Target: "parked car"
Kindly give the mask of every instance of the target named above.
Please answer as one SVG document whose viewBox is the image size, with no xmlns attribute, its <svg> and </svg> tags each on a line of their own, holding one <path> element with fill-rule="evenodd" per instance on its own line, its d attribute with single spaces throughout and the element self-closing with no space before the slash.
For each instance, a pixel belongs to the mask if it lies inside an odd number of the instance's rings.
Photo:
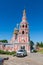
<svg viewBox="0 0 43 65">
<path fill-rule="evenodd" d="M 4 63 L 4 59 L 2 58 L 0 58 L 0 65 L 3 65 Z"/>
<path fill-rule="evenodd" d="M 27 56 L 27 51 L 23 49 L 21 49 L 22 50 L 19 50 L 16 52 L 16 56 Z"/>
</svg>

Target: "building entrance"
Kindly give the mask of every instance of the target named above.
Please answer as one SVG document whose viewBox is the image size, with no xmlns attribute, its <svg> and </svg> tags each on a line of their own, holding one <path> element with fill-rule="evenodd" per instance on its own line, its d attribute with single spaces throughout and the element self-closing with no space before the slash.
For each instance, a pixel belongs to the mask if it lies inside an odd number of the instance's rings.
<svg viewBox="0 0 43 65">
<path fill-rule="evenodd" d="M 20 48 L 25 50 L 25 46 L 20 46 L 22 47 Z"/>
</svg>

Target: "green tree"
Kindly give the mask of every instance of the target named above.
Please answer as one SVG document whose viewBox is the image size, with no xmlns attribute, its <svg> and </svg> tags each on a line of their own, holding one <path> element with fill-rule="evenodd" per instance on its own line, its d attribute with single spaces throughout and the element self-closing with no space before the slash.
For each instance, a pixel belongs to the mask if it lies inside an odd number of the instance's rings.
<svg viewBox="0 0 43 65">
<path fill-rule="evenodd" d="M 8 43 L 8 41 L 6 40 L 0 40 L 0 42 L 4 43 Z"/>
<path fill-rule="evenodd" d="M 36 45 L 38 47 L 43 47 L 43 42 L 37 42 Z"/>
<path fill-rule="evenodd" d="M 32 41 L 30 41 L 30 50 L 34 49 L 33 48 L 34 42 Z"/>
<path fill-rule="evenodd" d="M 38 41 L 36 44 L 36 46 L 39 46 L 40 45 Z"/>
<path fill-rule="evenodd" d="M 43 47 L 43 43 L 41 42 L 39 46 L 39 47 Z"/>
</svg>

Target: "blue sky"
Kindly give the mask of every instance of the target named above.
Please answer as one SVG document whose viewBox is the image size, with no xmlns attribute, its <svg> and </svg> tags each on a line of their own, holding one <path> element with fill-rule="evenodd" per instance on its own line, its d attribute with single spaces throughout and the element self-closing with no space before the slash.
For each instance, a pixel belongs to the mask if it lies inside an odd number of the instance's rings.
<svg viewBox="0 0 43 65">
<path fill-rule="evenodd" d="M 21 22 L 22 18 L 22 14 L 24 9 L 26 9 L 27 19 L 30 26 L 30 39 L 34 41 L 35 42 L 39 41 L 39 42 L 43 41 L 43 0 L 0 0 L 0 38 L 1 40 L 4 39 L 10 40 L 13 34 L 14 30 L 14 27 L 15 29 L 17 22 L 19 24 Z"/>
</svg>

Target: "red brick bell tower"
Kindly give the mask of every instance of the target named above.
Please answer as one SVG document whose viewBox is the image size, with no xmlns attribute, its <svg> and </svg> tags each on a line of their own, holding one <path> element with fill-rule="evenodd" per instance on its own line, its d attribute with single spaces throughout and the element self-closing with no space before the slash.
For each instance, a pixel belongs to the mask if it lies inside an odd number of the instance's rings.
<svg viewBox="0 0 43 65">
<path fill-rule="evenodd" d="M 20 27 L 18 35 L 18 43 L 19 43 L 18 47 L 19 49 L 22 48 L 26 49 L 28 53 L 28 50 L 30 53 L 30 48 L 29 43 L 30 43 L 29 30 L 29 25 L 27 21 L 26 15 L 26 11 L 24 9 L 23 13 L 22 22 L 21 20 Z"/>
<path fill-rule="evenodd" d="M 24 9 L 23 13 L 22 22 L 21 20 L 20 26 L 19 35 L 18 42 L 21 43 L 28 43 L 30 41 L 29 36 L 29 28 L 27 27 L 29 27 L 26 17 L 26 11 Z"/>
</svg>

